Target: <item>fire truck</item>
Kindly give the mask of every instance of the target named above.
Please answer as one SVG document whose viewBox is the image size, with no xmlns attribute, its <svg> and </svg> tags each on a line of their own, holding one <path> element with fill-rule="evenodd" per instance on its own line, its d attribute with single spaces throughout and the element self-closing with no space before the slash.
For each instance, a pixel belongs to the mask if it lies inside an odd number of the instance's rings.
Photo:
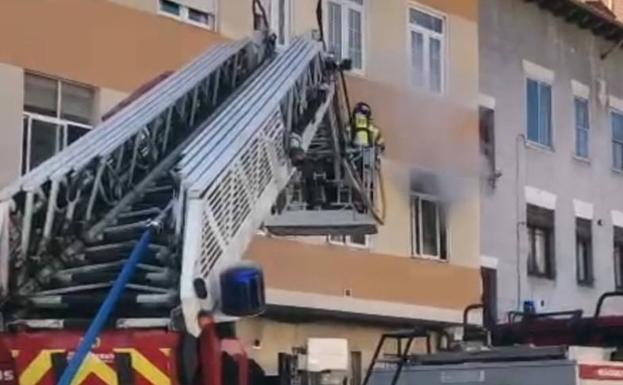
<svg viewBox="0 0 623 385">
<path fill-rule="evenodd" d="M 338 61 L 324 49 L 321 37 L 312 33 L 295 38 L 287 47 L 278 49 L 267 31 L 257 31 L 252 37 L 215 46 L 175 73 L 164 74 L 127 100 L 94 129 L 0 191 L 0 385 L 106 384 L 111 385 L 247 385 L 253 370 L 231 324 L 238 318 L 260 314 L 265 308 L 263 276 L 260 267 L 242 260 L 242 254 L 260 228 L 277 235 L 334 235 L 374 233 L 380 220 L 378 155 L 349 146 L 348 129 L 350 111 L 343 73 L 349 66 L 348 61 Z"/>
<path fill-rule="evenodd" d="M 525 310 L 509 312 L 506 322 L 494 323 L 485 305 L 472 305 L 465 310 L 460 339 L 446 331 L 420 327 L 382 334 L 364 380 L 363 385 L 420 385 L 454 384 L 477 385 L 614 385 L 623 383 L 623 315 L 603 314 L 604 301 L 623 296 L 623 292 L 607 292 L 598 299 L 594 314 L 586 315 L 580 310 L 537 313 L 532 306 L 525 306 Z M 468 321 L 468 314 L 479 309 L 483 310 L 484 327 L 472 325 Z M 417 340 L 424 340 L 425 351 L 415 352 L 413 348 Z M 431 337 L 433 330 L 437 337 L 435 345 Z"/>
</svg>

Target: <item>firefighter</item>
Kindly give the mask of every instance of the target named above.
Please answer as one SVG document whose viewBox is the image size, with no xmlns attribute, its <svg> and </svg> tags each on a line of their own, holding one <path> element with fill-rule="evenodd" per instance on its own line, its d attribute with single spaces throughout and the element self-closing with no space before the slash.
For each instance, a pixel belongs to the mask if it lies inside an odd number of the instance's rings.
<svg viewBox="0 0 623 385">
<path fill-rule="evenodd" d="M 383 153 L 385 148 L 384 140 L 380 131 L 372 122 L 372 112 L 370 106 L 366 103 L 360 102 L 355 105 L 352 112 L 350 129 L 351 143 L 357 155 L 355 161 L 361 182 L 366 194 L 367 193 L 372 201 L 374 197 L 375 173 L 379 166 L 379 155 Z M 353 203 L 359 212 L 364 212 L 364 205 L 361 197 L 354 197 Z"/>
<path fill-rule="evenodd" d="M 352 143 L 354 147 L 362 147 L 364 148 L 377 147 L 379 152 L 383 152 L 385 147 L 384 140 L 380 131 L 372 122 L 372 112 L 370 107 L 367 103 L 359 102 L 354 108 L 352 114 Z"/>
</svg>

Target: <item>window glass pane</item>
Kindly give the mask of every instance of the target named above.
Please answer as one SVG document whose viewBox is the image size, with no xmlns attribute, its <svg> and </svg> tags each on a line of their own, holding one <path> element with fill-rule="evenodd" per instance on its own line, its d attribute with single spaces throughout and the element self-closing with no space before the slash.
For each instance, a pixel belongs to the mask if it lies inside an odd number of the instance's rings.
<svg viewBox="0 0 623 385">
<path fill-rule="evenodd" d="M 412 199 L 412 231 L 413 229 L 412 240 L 413 244 L 412 247 L 414 248 L 413 253 L 418 255 L 421 254 L 420 226 L 419 222 L 420 218 L 420 209 L 419 205 L 421 200 L 417 197 Z"/>
<path fill-rule="evenodd" d="M 278 44 L 285 44 L 287 31 L 286 30 L 286 19 L 287 15 L 286 8 L 286 0 L 279 0 L 278 13 L 278 29 L 277 27 Z"/>
<path fill-rule="evenodd" d="M 537 273 L 545 274 L 547 271 L 547 263 L 546 259 L 547 247 L 547 235 L 545 231 L 538 228 L 534 230 L 534 260 Z"/>
<path fill-rule="evenodd" d="M 188 16 L 189 20 L 202 24 L 207 25 L 211 24 L 210 23 L 209 18 L 209 14 L 205 12 L 191 8 L 189 8 L 188 11 Z"/>
<path fill-rule="evenodd" d="M 544 145 L 551 146 L 551 86 L 544 84 L 540 84 L 540 92 L 539 99 L 540 103 L 539 108 L 539 142 Z"/>
<path fill-rule="evenodd" d="M 53 79 L 31 74 L 25 74 L 24 93 L 24 108 L 26 111 L 49 116 L 57 117 L 57 94 L 58 81 Z"/>
<path fill-rule="evenodd" d="M 93 113 L 94 93 L 92 89 L 74 84 L 62 83 L 61 88 L 61 118 L 75 122 L 85 124 L 91 124 L 92 115 Z"/>
<path fill-rule="evenodd" d="M 90 131 L 89 129 L 81 127 L 69 125 L 67 127 L 67 145 L 69 145 L 78 139 L 85 134 Z"/>
<path fill-rule="evenodd" d="M 426 13 L 416 9 L 411 8 L 409 16 L 410 22 L 419 26 L 430 30 L 439 33 L 443 33 L 443 21 L 442 19 Z"/>
<path fill-rule="evenodd" d="M 362 69 L 362 26 L 361 13 L 352 9 L 349 9 L 349 55 L 352 61 L 353 68 Z"/>
<path fill-rule="evenodd" d="M 434 38 L 430 38 L 429 42 L 430 46 L 430 58 L 429 56 L 430 64 L 429 62 L 430 70 L 430 87 L 431 91 L 441 92 L 442 82 L 442 77 L 441 54 L 442 56 L 441 47 L 441 40 Z"/>
<path fill-rule="evenodd" d="M 436 256 L 439 254 L 438 249 L 438 233 L 439 225 L 438 220 L 437 203 L 425 200 L 421 200 L 422 244 L 423 247 L 422 254 Z"/>
<path fill-rule="evenodd" d="M 329 35 L 328 39 L 329 45 L 329 51 L 336 55 L 339 60 L 342 56 L 342 26 L 341 5 L 329 1 L 328 9 L 329 31 Z"/>
<path fill-rule="evenodd" d="M 28 139 L 29 133 L 29 119 L 26 115 L 23 118 L 22 148 L 21 169 L 22 175 L 28 171 L 28 149 L 29 137 Z"/>
<path fill-rule="evenodd" d="M 615 243 L 614 248 L 615 273 L 616 287 L 619 290 L 623 285 L 623 257 L 622 252 L 623 246 L 619 244 Z"/>
<path fill-rule="evenodd" d="M 160 10 L 167 13 L 179 16 L 181 13 L 181 8 L 179 4 L 172 1 L 166 0 L 160 0 Z"/>
<path fill-rule="evenodd" d="M 613 112 L 612 115 L 613 138 L 613 139 L 617 141 L 623 142 L 623 115 L 615 112 Z"/>
<path fill-rule="evenodd" d="M 588 145 L 589 138 L 589 134 L 588 130 L 584 129 L 576 129 L 576 155 L 582 157 L 586 158 L 589 156 Z"/>
<path fill-rule="evenodd" d="M 538 94 L 539 96 L 538 87 L 538 83 L 528 78 L 527 83 L 527 129 L 528 139 L 531 141 L 538 142 L 539 138 L 539 119 L 538 117 L 539 107 Z"/>
<path fill-rule="evenodd" d="M 577 259 L 578 267 L 577 265 L 578 273 L 578 281 L 586 281 L 588 278 L 586 261 L 587 263 L 587 247 L 586 242 L 582 241 L 583 240 L 578 240 L 576 244 L 576 251 Z"/>
<path fill-rule="evenodd" d="M 359 245 L 364 246 L 366 245 L 366 235 L 364 234 L 357 234 L 359 235 L 354 235 L 350 236 L 350 243 Z"/>
<path fill-rule="evenodd" d="M 411 56 L 412 68 L 413 74 L 412 74 L 414 85 L 418 87 L 423 87 L 425 84 L 424 54 L 424 39 L 422 34 L 418 32 L 412 31 L 411 34 Z"/>
<path fill-rule="evenodd" d="M 613 142 L 613 167 L 618 170 L 623 170 L 623 143 L 621 143 Z"/>
<path fill-rule="evenodd" d="M 588 101 L 584 99 L 577 98 L 575 99 L 576 121 L 576 127 L 580 128 L 589 129 L 589 120 L 588 105 Z"/>
<path fill-rule="evenodd" d="M 30 158 L 30 169 L 34 168 L 41 163 L 55 154 L 60 149 L 60 131 L 57 125 L 33 119 L 31 125 Z"/>
</svg>

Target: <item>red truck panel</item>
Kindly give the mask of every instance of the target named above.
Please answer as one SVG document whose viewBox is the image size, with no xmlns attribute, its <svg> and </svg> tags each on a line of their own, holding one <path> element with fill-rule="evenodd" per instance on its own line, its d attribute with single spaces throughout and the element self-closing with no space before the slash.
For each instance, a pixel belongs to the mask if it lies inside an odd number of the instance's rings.
<svg viewBox="0 0 623 385">
<path fill-rule="evenodd" d="M 113 331 L 103 333 L 87 358 L 78 374 L 75 384 L 92 385 L 121 385 L 118 378 L 131 378 L 134 385 L 177 385 L 176 357 L 180 334 L 164 331 L 154 330 L 152 331 Z M 5 346 L 4 353 L 0 353 L 0 364 L 6 361 L 8 351 L 14 357 L 14 377 L 18 377 L 20 385 L 55 385 L 66 364 L 66 360 L 72 356 L 82 337 L 82 332 L 62 331 L 42 331 L 40 332 L 20 332 L 13 335 L 8 334 L 0 335 L 0 342 Z M 3 370 L 12 370 L 10 360 Z M 15 384 L 8 381 L 0 382 L 3 385 Z"/>
</svg>

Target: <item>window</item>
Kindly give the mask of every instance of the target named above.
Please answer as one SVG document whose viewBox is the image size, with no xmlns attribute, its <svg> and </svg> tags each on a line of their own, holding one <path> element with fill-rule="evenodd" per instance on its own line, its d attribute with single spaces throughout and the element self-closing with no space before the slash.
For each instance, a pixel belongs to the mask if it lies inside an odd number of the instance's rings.
<svg viewBox="0 0 623 385">
<path fill-rule="evenodd" d="M 554 211 L 532 205 L 527 205 L 527 230 L 529 251 L 528 260 L 528 274 L 534 276 L 552 279 L 555 278 L 554 228 Z"/>
<path fill-rule="evenodd" d="M 479 111 L 479 124 L 480 146 L 480 151 L 482 155 L 486 160 L 487 175 L 490 181 L 494 182 L 495 180 L 496 167 L 495 162 L 495 147 L 494 124 L 495 111 L 489 108 L 480 106 Z"/>
<path fill-rule="evenodd" d="M 201 27 L 213 30 L 215 29 L 215 14 L 186 6 L 170 0 L 160 0 L 159 5 L 159 13 L 163 15 Z"/>
<path fill-rule="evenodd" d="M 160 11 L 171 14 L 171 15 L 180 16 L 181 14 L 181 8 L 180 4 L 167 0 L 160 0 Z"/>
<path fill-rule="evenodd" d="M 292 0 L 262 0 L 261 3 L 263 5 L 270 28 L 273 33 L 275 33 L 277 40 L 277 44 L 281 46 L 286 45 L 289 43 L 291 37 L 292 13 Z M 256 9 L 256 12 L 254 22 L 254 29 L 261 29 L 264 23 L 259 9 Z"/>
<path fill-rule="evenodd" d="M 416 8 L 409 8 L 409 35 L 411 63 L 411 77 L 412 82 L 415 87 L 425 89 L 437 93 L 442 93 L 444 85 L 445 57 L 444 39 L 445 29 L 445 18 Z"/>
<path fill-rule="evenodd" d="M 271 0 L 276 5 L 271 8 L 271 28 L 277 36 L 277 45 L 285 45 L 289 43 L 291 32 L 291 10 L 292 0 Z"/>
<path fill-rule="evenodd" d="M 589 158 L 589 107 L 588 100 L 583 98 L 576 97 L 574 98 L 575 114 L 575 142 L 576 146 L 575 151 L 575 155 L 582 158 Z"/>
<path fill-rule="evenodd" d="M 592 286 L 594 280 L 593 271 L 592 248 L 592 224 L 591 220 L 580 218 L 576 218 L 576 264 L 577 282 L 581 285 Z"/>
<path fill-rule="evenodd" d="M 623 113 L 616 111 L 612 111 L 611 115 L 612 133 L 612 142 L 613 164 L 613 168 L 616 170 L 623 171 Z"/>
<path fill-rule="evenodd" d="M 552 92 L 551 85 L 536 80 L 528 79 L 527 84 L 527 136 L 529 141 L 548 147 L 552 147 Z"/>
<path fill-rule="evenodd" d="M 414 195 L 411 199 L 411 233 L 412 255 L 431 257 L 443 260 L 447 260 L 446 231 L 445 214 L 444 209 L 441 204 L 436 198 L 422 195 Z"/>
<path fill-rule="evenodd" d="M 359 234 L 355 235 L 351 235 L 347 236 L 341 235 L 332 235 L 328 237 L 328 242 L 340 245 L 344 245 L 353 247 L 366 248 L 370 247 L 369 240 L 370 242 L 369 236 L 364 234 Z"/>
<path fill-rule="evenodd" d="M 94 99 L 94 92 L 92 88 L 38 75 L 26 73 L 24 80 L 24 109 L 23 126 L 22 173 L 26 173 L 76 140 L 88 131 L 92 126 Z"/>
<path fill-rule="evenodd" d="M 329 0 L 327 9 L 328 17 L 328 45 L 329 51 L 336 55 L 336 57 L 343 59 L 350 58 L 352 61 L 352 68 L 362 70 L 364 54 L 363 50 L 364 32 L 364 0 Z"/>
<path fill-rule="evenodd" d="M 613 229 L 614 236 L 613 249 L 613 253 L 615 269 L 615 286 L 617 290 L 623 290 L 623 227 L 619 227 L 615 226 Z"/>
</svg>

